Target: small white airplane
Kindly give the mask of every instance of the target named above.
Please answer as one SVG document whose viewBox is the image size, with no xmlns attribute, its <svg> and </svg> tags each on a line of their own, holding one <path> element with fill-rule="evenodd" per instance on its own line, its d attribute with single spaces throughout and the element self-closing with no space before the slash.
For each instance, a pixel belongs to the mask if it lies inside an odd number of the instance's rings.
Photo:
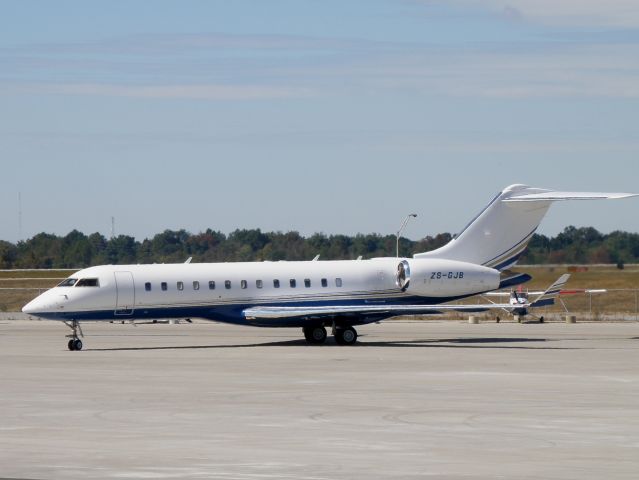
<svg viewBox="0 0 639 480">
<path fill-rule="evenodd" d="M 62 321 L 73 330 L 67 347 L 71 350 L 82 350 L 80 322 L 97 321 L 172 318 L 200 318 L 215 321 L 266 327 L 301 327 L 305 338 L 311 344 L 323 344 L 327 336 L 326 327 L 331 327 L 337 344 L 350 345 L 357 341 L 356 326 L 375 322 L 399 315 L 439 313 L 444 311 L 477 310 L 477 305 L 452 305 L 447 302 L 523 283 L 532 277 L 524 274 L 505 276 L 501 274 L 517 262 L 553 201 L 630 198 L 637 194 L 560 192 L 513 184 L 502 191 L 448 244 L 433 251 L 417 254 L 410 258 L 376 258 L 368 260 L 333 261 L 249 262 L 239 263 L 124 265 L 97 266 L 81 270 L 27 304 L 23 309 L 26 314 Z M 508 308 L 510 304 L 489 304 L 489 308 Z"/>
<path fill-rule="evenodd" d="M 506 308 L 499 308 L 514 316 L 518 316 L 520 319 L 528 315 L 536 318 L 541 322 L 545 321 L 543 316 L 538 317 L 531 312 L 536 308 L 554 305 L 556 300 L 560 302 L 566 313 L 570 312 L 561 297 L 577 295 L 589 295 L 607 293 L 608 289 L 566 289 L 564 288 L 571 275 L 569 274 L 564 274 L 545 291 L 522 291 L 521 285 L 516 289 L 511 289 L 510 292 L 500 291 L 487 292 L 479 296 L 489 301 L 495 309 L 497 304 L 490 299 L 490 297 L 508 297 L 510 306 Z M 488 308 L 478 308 L 477 312 L 489 310 Z M 528 299 L 532 297 L 536 297 L 532 302 Z"/>
<path fill-rule="evenodd" d="M 513 288 L 510 292 L 488 292 L 480 296 L 486 298 L 491 304 L 496 305 L 489 297 L 500 297 L 507 296 L 509 300 L 509 307 L 504 308 L 500 307 L 501 309 L 514 316 L 522 318 L 528 315 L 538 318 L 543 323 L 544 317 L 536 317 L 531 310 L 536 308 L 554 305 L 555 301 L 562 293 L 562 289 L 570 278 L 570 274 L 564 274 L 549 287 L 544 291 L 528 291 L 524 292 Z M 532 297 L 536 297 L 532 302 L 528 299 Z M 481 309 L 480 311 L 484 311 L 487 309 Z"/>
</svg>

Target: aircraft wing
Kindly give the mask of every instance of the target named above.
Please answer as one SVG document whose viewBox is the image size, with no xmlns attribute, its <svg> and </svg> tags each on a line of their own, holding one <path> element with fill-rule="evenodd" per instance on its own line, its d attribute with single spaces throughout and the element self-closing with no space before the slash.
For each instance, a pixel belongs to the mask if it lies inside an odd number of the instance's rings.
<svg viewBox="0 0 639 480">
<path fill-rule="evenodd" d="M 497 291 L 493 291 L 495 292 L 487 292 L 480 295 L 483 297 L 503 297 L 510 298 L 511 294 L 511 292 Z M 542 291 L 524 291 L 522 292 L 516 292 L 519 293 L 535 296 L 533 295 L 540 295 L 546 292 Z"/>
<path fill-rule="evenodd" d="M 563 295 L 588 294 L 593 294 L 606 293 L 609 291 L 606 289 L 571 289 L 569 290 L 561 290 L 560 294 Z"/>
<path fill-rule="evenodd" d="M 559 296 L 573 295 L 584 294 L 593 294 L 606 293 L 609 291 L 606 289 L 563 289 L 559 291 Z M 482 297 L 510 297 L 511 293 L 507 292 L 489 292 L 481 294 Z M 544 291 L 524 291 L 524 293 L 530 296 L 541 295 L 545 293 Z"/>
<path fill-rule="evenodd" d="M 560 290 L 559 295 L 569 295 L 587 293 L 604 293 L 608 290 L 587 290 L 583 289 L 581 290 Z M 481 294 L 482 297 L 510 297 L 511 293 L 499 291 L 500 292 L 489 292 Z M 516 293 L 522 293 L 531 296 L 541 295 L 547 292 L 544 291 L 525 291 L 521 292 Z"/>
<path fill-rule="evenodd" d="M 467 311 L 472 312 L 503 308 L 512 308 L 511 304 L 502 304 L 493 303 L 489 304 L 462 304 L 458 305 L 452 304 L 430 305 L 355 305 L 315 306 L 277 307 L 269 306 L 248 308 L 243 311 L 245 318 L 250 319 L 300 318 L 309 317 L 315 318 L 342 315 L 373 315 L 386 314 L 401 315 L 434 314 L 450 311 Z"/>
<path fill-rule="evenodd" d="M 558 295 L 566 295 L 580 293 L 602 293 L 607 291 L 605 290 L 588 290 L 578 289 L 568 290 L 562 289 L 570 278 L 570 274 L 564 274 L 549 287 L 544 291 L 534 291 L 516 292 L 526 294 L 529 296 L 542 296 L 536 300 L 542 300 L 542 297 L 555 297 Z M 495 291 L 494 291 L 481 294 L 482 297 L 510 297 L 513 292 Z"/>
</svg>

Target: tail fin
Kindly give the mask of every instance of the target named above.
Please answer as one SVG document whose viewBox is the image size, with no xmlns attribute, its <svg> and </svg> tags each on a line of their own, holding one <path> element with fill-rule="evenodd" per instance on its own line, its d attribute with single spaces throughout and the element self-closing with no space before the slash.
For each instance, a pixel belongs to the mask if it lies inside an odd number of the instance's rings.
<svg viewBox="0 0 639 480">
<path fill-rule="evenodd" d="M 516 264 L 552 203 L 563 200 L 585 200 L 623 198 L 637 195 L 621 193 L 595 193 L 561 192 L 529 187 L 525 185 L 511 185 L 502 191 L 451 241 L 447 245 L 430 252 L 415 254 L 414 258 L 434 258 L 455 260 L 478 264 L 504 271 Z"/>
<path fill-rule="evenodd" d="M 535 308 L 544 306 L 553 305 L 555 300 L 560 293 L 564 285 L 566 284 L 570 277 L 570 274 L 564 274 L 557 280 L 544 292 L 529 306 Z"/>
</svg>

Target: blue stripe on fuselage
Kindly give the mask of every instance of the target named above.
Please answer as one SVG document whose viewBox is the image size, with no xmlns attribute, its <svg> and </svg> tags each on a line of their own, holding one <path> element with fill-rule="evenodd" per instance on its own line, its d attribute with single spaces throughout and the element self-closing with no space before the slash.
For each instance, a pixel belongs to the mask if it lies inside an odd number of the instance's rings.
<svg viewBox="0 0 639 480">
<path fill-rule="evenodd" d="M 37 316 L 53 320 L 66 321 L 72 320 L 83 321 L 108 321 L 145 320 L 175 318 L 199 318 L 227 323 L 259 326 L 282 327 L 299 326 L 309 323 L 304 319 L 297 318 L 263 319 L 249 320 L 244 317 L 243 311 L 256 305 L 251 303 L 236 303 L 238 304 L 185 306 L 150 308 L 137 309 L 127 314 L 118 314 L 113 310 L 52 312 L 48 313 L 38 313 Z M 286 307 L 305 307 L 349 305 L 354 306 L 360 305 L 364 307 L 374 305 L 422 305 L 426 307 L 461 299 L 468 296 L 437 298 L 413 296 L 400 297 L 402 298 L 384 299 L 348 300 L 287 302 Z M 395 316 L 397 314 L 348 314 L 349 323 L 356 324 L 368 323 Z M 260 306 L 282 306 L 281 301 L 271 303 L 260 303 Z"/>
</svg>

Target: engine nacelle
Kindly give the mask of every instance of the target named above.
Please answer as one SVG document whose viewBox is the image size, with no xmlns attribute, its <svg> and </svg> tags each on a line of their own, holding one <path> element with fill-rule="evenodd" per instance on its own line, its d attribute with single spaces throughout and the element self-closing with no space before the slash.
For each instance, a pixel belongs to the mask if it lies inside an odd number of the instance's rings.
<svg viewBox="0 0 639 480">
<path fill-rule="evenodd" d="M 494 269 L 469 263 L 451 260 L 439 259 L 405 259 L 398 264 L 396 274 L 396 284 L 403 291 L 414 295 L 430 297 L 452 297 L 470 295 L 497 289 L 500 283 L 500 272 Z"/>
</svg>

